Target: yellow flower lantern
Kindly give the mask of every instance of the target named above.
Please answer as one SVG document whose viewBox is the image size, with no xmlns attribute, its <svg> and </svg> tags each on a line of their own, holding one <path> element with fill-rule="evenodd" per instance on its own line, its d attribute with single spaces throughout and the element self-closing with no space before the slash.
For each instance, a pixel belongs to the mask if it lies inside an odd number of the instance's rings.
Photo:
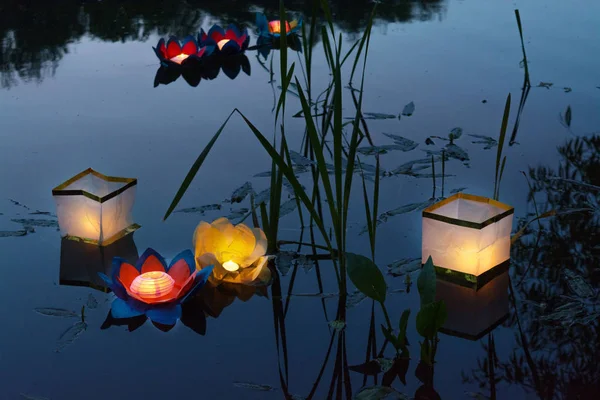
<svg viewBox="0 0 600 400">
<path fill-rule="evenodd" d="M 508 270 L 494 278 L 482 288 L 477 291 L 453 283 L 438 279 L 436 283 L 436 300 L 442 300 L 446 303 L 447 318 L 440 332 L 452 336 L 473 340 L 479 340 L 500 325 L 508 318 L 509 310 L 508 285 L 509 281 Z"/>
<path fill-rule="evenodd" d="M 108 287 L 98 274 L 99 272 L 110 276 L 113 258 L 118 257 L 125 259 L 129 264 L 135 264 L 139 256 L 137 248 L 132 234 L 124 237 L 107 246 L 102 247 L 82 241 L 78 241 L 67 238 L 62 238 L 61 243 L 59 283 L 62 286 L 86 286 L 100 291 L 107 292 Z"/>
<path fill-rule="evenodd" d="M 197 227 L 194 234 L 195 256 L 197 269 L 201 269 L 214 264 L 213 274 L 210 279 L 226 282 L 248 284 L 254 282 L 258 279 L 264 280 L 264 276 L 269 270 L 265 267 L 268 259 L 265 255 L 267 244 L 267 240 L 263 231 L 258 228 L 252 229 L 242 223 L 234 225 L 225 218 L 219 218 L 211 223 L 201 222 Z"/>
<path fill-rule="evenodd" d="M 52 193 L 56 203 L 58 220 L 61 232 L 61 236 L 103 246 L 108 245 L 139 228 L 139 225 L 133 223 L 131 213 L 135 198 L 135 188 L 138 180 L 131 178 L 123 178 L 106 176 L 97 172 L 90 168 L 68 180 L 53 189 Z"/>
<path fill-rule="evenodd" d="M 425 209 L 422 214 L 422 260 L 423 264 L 431 255 L 436 268 L 436 272 L 440 277 L 478 289 L 494 277 L 508 269 L 510 254 L 510 236 L 514 211 L 514 207 L 486 198 L 462 193 L 458 193 Z"/>
</svg>

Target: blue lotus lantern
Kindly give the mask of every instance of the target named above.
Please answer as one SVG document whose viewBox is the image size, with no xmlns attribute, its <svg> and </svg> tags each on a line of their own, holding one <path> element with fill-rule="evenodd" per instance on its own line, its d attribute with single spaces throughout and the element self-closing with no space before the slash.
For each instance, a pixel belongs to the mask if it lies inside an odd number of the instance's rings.
<svg viewBox="0 0 600 400">
<path fill-rule="evenodd" d="M 214 47 L 216 53 L 224 55 L 237 54 L 243 52 L 248 48 L 249 40 L 250 38 L 246 29 L 239 29 L 235 24 L 231 24 L 225 29 L 218 25 L 213 25 L 207 33 L 202 29 L 198 36 L 198 43 L 204 47 Z"/>
<path fill-rule="evenodd" d="M 259 36 L 272 37 L 279 37 L 283 33 L 288 36 L 298 33 L 302 25 L 302 19 L 289 21 L 286 21 L 283 27 L 280 20 L 275 20 L 269 21 L 265 15 L 261 13 L 256 13 L 256 23 L 259 35 Z"/>
<path fill-rule="evenodd" d="M 196 39 L 192 36 L 188 36 L 181 41 L 174 37 L 172 37 L 166 42 L 161 38 L 155 48 L 152 48 L 163 66 L 182 66 L 199 61 L 203 58 L 212 54 L 214 47 L 209 45 L 200 46 Z"/>
<path fill-rule="evenodd" d="M 127 319 L 144 315 L 153 322 L 165 326 L 174 326 L 182 314 L 181 304 L 186 301 L 205 284 L 212 271 L 212 266 L 197 271 L 193 253 L 189 250 L 183 251 L 174 258 L 168 266 L 162 256 L 154 250 L 149 247 L 137 261 L 135 266 L 118 257 L 113 258 L 111 277 L 98 273 L 117 297 L 113 302 L 111 308 L 111 316 L 117 319 Z"/>
</svg>

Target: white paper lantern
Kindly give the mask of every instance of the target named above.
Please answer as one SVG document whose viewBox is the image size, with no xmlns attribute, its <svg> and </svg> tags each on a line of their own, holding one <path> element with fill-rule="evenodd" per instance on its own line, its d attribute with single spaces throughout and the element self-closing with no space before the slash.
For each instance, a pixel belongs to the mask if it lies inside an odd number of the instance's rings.
<svg viewBox="0 0 600 400">
<path fill-rule="evenodd" d="M 423 264 L 431 256 L 438 275 L 449 280 L 464 284 L 478 289 L 495 276 L 508 269 L 510 254 L 510 236 L 514 211 L 514 207 L 483 197 L 459 193 L 432 205 L 423 211 L 422 258 Z"/>
<path fill-rule="evenodd" d="M 492 331 L 507 319 L 509 312 L 508 286 L 509 282 L 508 270 L 494 278 L 478 291 L 438 279 L 436 287 L 436 300 L 442 300 L 446 303 L 447 318 L 440 332 L 446 334 L 471 340 L 479 340 L 488 333 Z"/>
<path fill-rule="evenodd" d="M 100 272 L 108 276 L 111 276 L 112 264 L 113 258 L 119 256 L 134 266 L 139 257 L 137 248 L 133 238 L 133 234 L 124 237 L 107 246 L 103 247 L 81 241 L 71 240 L 65 237 L 61 241 L 59 284 L 62 286 L 81 286 L 88 287 L 105 292 L 109 290 L 105 281 L 97 274 Z"/>
<path fill-rule="evenodd" d="M 105 246 L 138 229 L 139 225 L 133 223 L 131 213 L 135 198 L 135 188 L 137 184 L 137 180 L 133 178 L 122 178 L 105 176 L 91 169 L 87 169 L 53 189 L 52 193 L 56 202 L 58 220 L 62 236 L 85 241 L 96 245 Z"/>
</svg>

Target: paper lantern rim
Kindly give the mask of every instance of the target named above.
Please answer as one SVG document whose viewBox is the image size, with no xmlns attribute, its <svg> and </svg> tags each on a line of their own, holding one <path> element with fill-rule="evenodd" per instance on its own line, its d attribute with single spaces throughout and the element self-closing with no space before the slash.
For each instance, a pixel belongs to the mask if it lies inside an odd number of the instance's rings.
<svg viewBox="0 0 600 400">
<path fill-rule="evenodd" d="M 52 196 L 76 196 L 81 195 L 100 203 L 103 203 L 119 195 L 128 189 L 137 185 L 137 178 L 129 178 L 108 176 L 100 173 L 91 168 L 88 168 L 57 186 L 52 191 Z M 118 189 L 101 197 L 82 189 L 70 190 L 65 189 L 70 185 L 88 175 L 92 175 L 107 182 L 122 183 L 123 185 Z"/>
<path fill-rule="evenodd" d="M 497 222 L 510 215 L 514 214 L 514 208 L 511 206 L 492 199 L 481 196 L 474 195 L 463 193 L 457 193 L 423 210 L 422 214 L 423 218 L 427 218 L 437 220 L 446 223 L 459 226 L 480 230 L 491 224 Z M 462 219 L 449 217 L 435 213 L 434 211 L 452 202 L 459 200 L 460 199 L 469 200 L 475 202 L 489 204 L 505 211 L 499 213 L 480 223 Z"/>
</svg>

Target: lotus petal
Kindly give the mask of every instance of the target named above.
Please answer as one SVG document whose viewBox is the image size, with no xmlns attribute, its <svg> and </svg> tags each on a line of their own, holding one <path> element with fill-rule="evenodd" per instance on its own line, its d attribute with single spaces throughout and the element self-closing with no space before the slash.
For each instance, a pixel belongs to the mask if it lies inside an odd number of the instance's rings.
<svg viewBox="0 0 600 400">
<path fill-rule="evenodd" d="M 182 53 L 182 50 L 180 45 L 178 41 L 175 37 L 171 37 L 168 41 L 166 47 L 166 55 L 167 53 L 166 59 L 170 59 Z"/>
<path fill-rule="evenodd" d="M 181 303 L 185 302 L 202 288 L 206 283 L 208 279 L 213 271 L 213 267 L 212 265 L 202 269 L 201 271 L 197 272 L 195 278 L 193 287 L 189 291 L 186 295 L 182 298 Z"/>
<path fill-rule="evenodd" d="M 167 264 L 162 256 L 152 248 L 148 248 L 140 257 L 136 263 L 136 268 L 141 274 L 154 271 L 165 272 L 167 268 Z"/>
<path fill-rule="evenodd" d="M 111 306 L 111 314 L 113 318 L 119 319 L 123 319 L 136 317 L 145 314 L 134 308 L 126 301 L 122 299 L 116 298 L 113 302 Z"/>
<path fill-rule="evenodd" d="M 153 308 L 146 311 L 146 316 L 152 321 L 164 325 L 175 325 L 177 321 L 181 316 L 181 307 L 178 303 L 176 305 L 160 307 Z"/>
<path fill-rule="evenodd" d="M 194 37 L 192 36 L 186 36 L 182 42 L 181 49 L 181 53 L 189 55 L 196 55 L 198 52 L 198 46 L 196 41 Z"/>
<path fill-rule="evenodd" d="M 113 285 L 117 280 L 123 285 L 125 289 L 128 289 L 135 278 L 140 275 L 140 272 L 132 265 L 128 263 L 123 259 L 116 257 L 113 260 L 113 279 L 112 277 Z"/>
</svg>

